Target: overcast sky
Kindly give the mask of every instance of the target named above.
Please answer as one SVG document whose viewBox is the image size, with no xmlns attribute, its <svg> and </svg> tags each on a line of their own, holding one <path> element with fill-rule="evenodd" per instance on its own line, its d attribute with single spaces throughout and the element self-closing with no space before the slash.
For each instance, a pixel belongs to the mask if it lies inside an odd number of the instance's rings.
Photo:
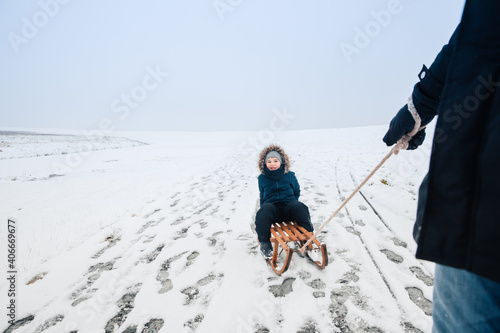
<svg viewBox="0 0 500 333">
<path fill-rule="evenodd" d="M 423 63 L 430 65 L 459 22 L 464 4 L 464 0 L 382 0 L 215 0 L 150 0 L 146 1 L 116 0 L 46 0 L 34 1 L 2 0 L 0 4 L 0 127 L 132 130 L 177 130 L 202 131 L 225 130 L 257 130 L 270 127 L 288 130 L 351 127 L 387 124 L 410 94 Z"/>
</svg>

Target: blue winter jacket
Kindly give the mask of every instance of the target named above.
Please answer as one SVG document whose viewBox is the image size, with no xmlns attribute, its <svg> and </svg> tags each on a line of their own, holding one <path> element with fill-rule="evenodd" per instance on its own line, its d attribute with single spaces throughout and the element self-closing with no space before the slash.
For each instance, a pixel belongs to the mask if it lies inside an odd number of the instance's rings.
<svg viewBox="0 0 500 333">
<path fill-rule="evenodd" d="M 286 173 L 283 173 L 283 165 L 279 170 L 271 171 L 265 167 L 265 174 L 260 174 L 258 178 L 258 184 L 260 192 L 260 206 L 266 203 L 287 203 L 291 201 L 298 201 L 300 194 L 300 187 L 294 172 L 290 171 Z"/>
</svg>

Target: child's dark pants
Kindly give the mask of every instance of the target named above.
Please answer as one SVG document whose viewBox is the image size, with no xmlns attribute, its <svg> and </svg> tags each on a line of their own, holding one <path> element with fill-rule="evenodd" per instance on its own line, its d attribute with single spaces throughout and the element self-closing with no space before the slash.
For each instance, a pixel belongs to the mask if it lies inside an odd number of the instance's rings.
<svg viewBox="0 0 500 333">
<path fill-rule="evenodd" d="M 308 207 L 303 203 L 299 201 L 291 201 L 287 204 L 281 203 L 274 203 L 276 204 L 267 203 L 263 204 L 256 215 L 256 231 L 258 235 L 258 240 L 261 242 L 269 241 L 271 237 L 270 229 L 272 224 L 276 222 L 283 222 L 294 221 L 307 230 L 311 232 L 313 231 L 313 226 L 311 222 Z"/>
</svg>

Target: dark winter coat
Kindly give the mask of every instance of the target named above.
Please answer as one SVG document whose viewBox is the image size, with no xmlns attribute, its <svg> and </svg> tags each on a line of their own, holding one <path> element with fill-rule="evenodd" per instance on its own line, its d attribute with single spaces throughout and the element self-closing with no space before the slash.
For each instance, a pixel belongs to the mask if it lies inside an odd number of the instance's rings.
<svg viewBox="0 0 500 333">
<path fill-rule="evenodd" d="M 300 187 L 294 172 L 290 171 L 285 174 L 282 169 L 283 173 L 281 179 L 272 179 L 265 174 L 259 175 L 258 182 L 260 193 L 260 207 L 265 203 L 287 203 L 294 200 L 298 201 L 300 194 Z M 279 168 L 283 169 L 283 167 Z"/>
<path fill-rule="evenodd" d="M 261 173 L 258 178 L 258 183 L 260 194 L 260 207 L 265 203 L 287 203 L 294 200 L 298 200 L 300 196 L 300 187 L 294 172 L 289 171 L 290 165 L 290 161 L 288 156 L 280 146 L 275 145 L 271 145 L 262 150 L 259 156 L 258 166 Z M 265 162 L 265 156 L 271 151 L 277 151 L 280 155 L 283 161 L 281 167 L 277 170 L 272 171 L 267 168 Z"/>
<path fill-rule="evenodd" d="M 448 46 L 444 48 L 434 63 L 434 71 L 445 73 L 441 96 L 428 176 L 424 179 L 419 196 L 419 204 L 415 231 L 418 237 L 417 257 L 453 267 L 467 270 L 500 283 L 500 93 L 497 88 L 500 78 L 500 30 L 498 26 L 500 15 L 500 1 L 466 1 L 462 20 Z"/>
</svg>

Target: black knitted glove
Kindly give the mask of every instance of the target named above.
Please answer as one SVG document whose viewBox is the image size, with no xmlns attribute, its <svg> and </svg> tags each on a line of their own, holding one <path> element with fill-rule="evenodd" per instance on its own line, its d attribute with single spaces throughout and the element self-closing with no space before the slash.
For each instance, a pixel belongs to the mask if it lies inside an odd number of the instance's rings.
<svg viewBox="0 0 500 333">
<path fill-rule="evenodd" d="M 388 132 L 384 135 L 383 141 L 389 146 L 393 145 L 406 134 L 414 130 L 415 121 L 408 108 L 407 104 L 401 108 L 397 114 L 392 120 Z M 409 142 L 407 150 L 413 150 L 417 148 L 422 144 L 425 138 L 425 129 L 422 129 L 415 134 Z"/>
<path fill-rule="evenodd" d="M 408 145 L 407 150 L 413 150 L 419 147 L 424 142 L 426 134 L 425 129 L 425 128 L 415 134 L 409 142 Z"/>
</svg>

